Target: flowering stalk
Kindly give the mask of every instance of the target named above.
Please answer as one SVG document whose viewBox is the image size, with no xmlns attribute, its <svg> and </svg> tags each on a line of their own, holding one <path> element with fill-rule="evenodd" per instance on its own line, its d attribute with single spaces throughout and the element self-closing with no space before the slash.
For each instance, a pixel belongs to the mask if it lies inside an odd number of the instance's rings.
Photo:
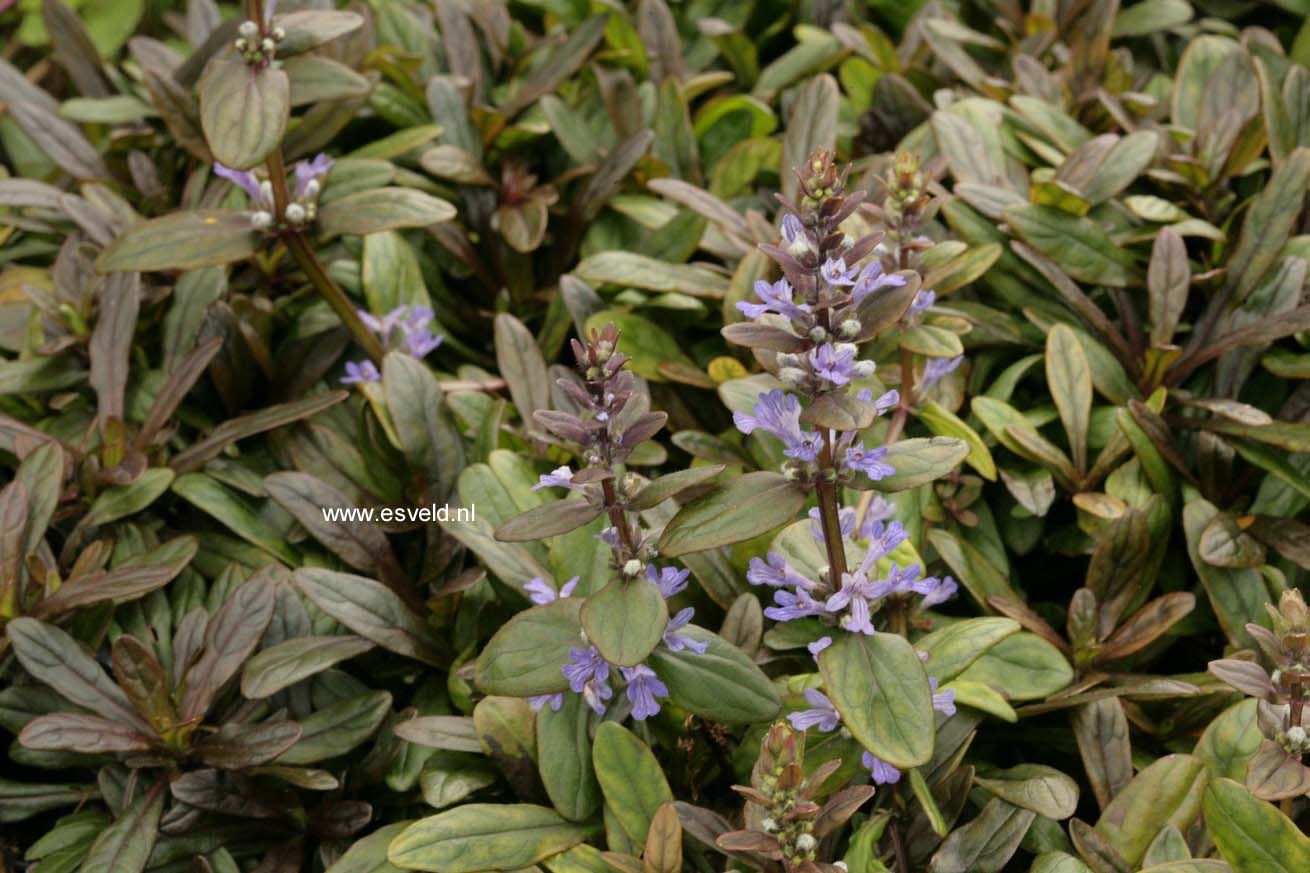
<svg viewBox="0 0 1310 873">
<path fill-rule="evenodd" d="M 665 426 L 666 413 L 650 411 L 648 398 L 638 391 L 634 375 L 624 367 L 629 359 L 617 350 L 620 331 L 611 323 L 572 345 L 580 380 L 562 379 L 557 383 L 579 410 L 579 414 L 543 409 L 535 412 L 535 423 L 574 447 L 586 466 L 576 472 L 566 465 L 541 476 L 534 490 L 550 487 L 568 488 L 586 508 L 576 516 L 580 525 L 603 513 L 610 523 L 597 537 L 612 549 L 611 570 L 619 585 L 653 586 L 665 600 L 686 589 L 689 570 L 655 566 L 653 543 L 630 504 L 643 485 L 638 477 L 622 473 L 620 467 L 637 447 Z M 579 694 L 599 715 L 604 713 L 613 694 L 609 683 L 616 674 L 623 679 L 633 718 L 643 721 L 661 710 L 656 698 L 668 696 L 668 688 L 645 662 L 629 666 L 609 663 L 595 643 L 570 649 L 570 661 L 562 669 L 572 691 Z M 676 653 L 685 649 L 704 654 L 709 644 L 682 633 L 695 614 L 690 606 L 668 619 L 662 606 L 657 617 L 664 624 L 658 644 Z M 546 580 L 534 579 L 526 587 L 535 603 L 545 603 L 571 594 L 576 579 L 560 588 L 557 596 Z M 563 703 L 562 693 L 530 698 L 536 709 L 548 705 L 557 710 Z M 553 515 L 559 511 L 556 504 L 541 507 Z"/>
<path fill-rule="evenodd" d="M 735 424 L 743 433 L 767 432 L 783 442 L 785 476 L 817 492 L 812 531 L 829 562 L 821 579 L 805 578 L 776 553 L 752 561 L 748 581 L 778 588 L 767 616 L 783 621 L 813 615 L 852 632 L 873 634 L 872 616 L 886 597 L 899 606 L 909 594 L 922 594 L 928 606 L 953 594 L 956 585 L 951 579 L 920 578 L 921 567 L 882 562 L 906 537 L 899 523 L 884 524 L 891 512 L 884 502 L 873 512 L 871 495 L 858 514 L 841 506 L 841 487 L 862 477 L 867 485 L 895 471 L 886 461 L 887 447 L 866 448 L 859 434 L 879 416 L 902 405 L 904 400 L 894 388 L 875 398 L 871 387 L 853 391 L 857 383 L 874 375 L 875 363 L 858 357 L 859 343 L 872 339 L 888 323 L 877 310 L 886 294 L 895 294 L 913 319 L 933 302 L 931 294 L 917 293 L 906 273 L 886 273 L 878 259 L 859 267 L 882 243 L 881 233 L 849 241 L 839 226 L 863 202 L 863 192 L 848 193 L 829 152 L 818 149 L 801 170 L 798 202 L 783 200 L 782 245 L 762 247 L 779 264 L 784 277 L 775 283 L 756 282 L 757 302 L 740 302 L 737 308 L 754 322 L 727 326 L 723 333 L 729 340 L 773 353 L 777 377 L 795 395 L 778 388 L 760 396 L 753 414 L 735 413 Z M 847 541 L 864 555 L 858 567 L 847 566 Z"/>
<path fill-rule="evenodd" d="M 267 156 L 266 165 L 271 190 L 273 211 L 271 224 L 310 282 L 334 310 L 375 365 L 381 365 L 385 352 L 381 344 L 363 323 L 347 295 L 333 280 L 319 261 L 304 233 L 304 228 L 313 215 L 307 215 L 304 205 L 292 202 L 280 144 Z M 277 36 L 270 24 L 277 0 L 272 1 L 266 11 L 264 0 L 247 0 L 248 21 L 244 23 L 241 40 L 249 45 L 253 42 L 258 46 L 259 58 L 246 57 L 248 62 L 269 64 L 276 49 Z M 247 36 L 248 25 L 254 25 L 253 32 Z M 271 50 L 266 48 L 268 42 L 274 43 Z"/>
</svg>

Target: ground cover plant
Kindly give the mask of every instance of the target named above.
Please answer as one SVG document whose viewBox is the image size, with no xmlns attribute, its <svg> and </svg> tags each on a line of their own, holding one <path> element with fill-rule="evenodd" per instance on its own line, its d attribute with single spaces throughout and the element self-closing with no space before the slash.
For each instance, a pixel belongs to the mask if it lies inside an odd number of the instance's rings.
<svg viewBox="0 0 1310 873">
<path fill-rule="evenodd" d="M 792 2 L 788 0 L 17 0 L 0 12 L 0 873 L 392 873 L 717 873 L 1299 873 L 1310 869 L 1310 303 L 1310 8 L 1297 0 L 1017 0 Z"/>
</svg>

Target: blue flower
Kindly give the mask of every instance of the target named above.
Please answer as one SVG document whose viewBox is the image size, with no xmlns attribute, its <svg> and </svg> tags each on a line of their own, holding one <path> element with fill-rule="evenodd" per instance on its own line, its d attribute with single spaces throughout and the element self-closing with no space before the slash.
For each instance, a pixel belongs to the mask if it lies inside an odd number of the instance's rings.
<svg viewBox="0 0 1310 873">
<path fill-rule="evenodd" d="M 955 698 L 955 689 L 949 689 L 942 691 L 938 691 L 938 679 L 930 676 L 929 682 L 932 693 L 932 705 L 935 710 L 949 717 L 956 713 Z"/>
<path fill-rule="evenodd" d="M 568 466 L 561 466 L 546 474 L 540 474 L 539 482 L 530 489 L 534 491 L 547 487 L 562 487 L 571 489 L 575 487 L 572 482 L 573 473 Z"/>
<path fill-rule="evenodd" d="M 925 608 L 929 608 L 944 602 L 955 596 L 958 591 L 958 586 L 955 580 L 950 576 L 945 576 L 940 580 L 930 577 L 935 583 L 928 591 L 919 591 L 924 596 L 921 605 Z"/>
<path fill-rule="evenodd" d="M 562 667 L 563 674 L 569 681 L 571 689 L 576 693 L 583 693 L 586 685 L 592 681 L 604 683 L 609 679 L 610 665 L 594 645 L 585 649 L 569 647 L 570 663 Z"/>
<path fill-rule="evenodd" d="M 775 601 L 778 605 L 769 607 L 764 610 L 764 615 L 776 621 L 784 622 L 804 617 L 822 614 L 824 610 L 823 604 L 813 599 L 805 590 L 794 592 L 779 589 L 775 594 Z"/>
<path fill-rule="evenodd" d="M 789 282 L 784 278 L 773 284 L 761 280 L 755 282 L 754 289 L 757 296 L 763 302 L 758 304 L 747 301 L 741 301 L 736 304 L 737 309 L 749 318 L 757 319 L 769 312 L 776 313 L 794 321 L 801 320 L 812 311 L 808 304 L 797 304 L 793 302 L 793 290 Z"/>
<path fill-rule="evenodd" d="M 921 315 L 935 303 L 936 296 L 934 291 L 928 290 L 919 290 L 916 295 L 909 308 L 908 315 L 911 319 Z"/>
<path fill-rule="evenodd" d="M 830 286 L 853 286 L 856 282 L 856 277 L 860 270 L 858 265 L 847 268 L 844 258 L 833 259 L 829 257 L 820 269 L 821 276 Z"/>
<path fill-rule="evenodd" d="M 820 653 L 830 646 L 834 640 L 829 636 L 825 636 L 806 645 L 807 649 L 817 663 Z"/>
<path fill-rule="evenodd" d="M 779 588 L 794 587 L 810 591 L 816 588 L 818 583 L 802 575 L 792 567 L 782 555 L 774 552 L 768 552 L 765 559 L 755 557 L 750 560 L 746 578 L 751 585 L 766 585 Z"/>
<path fill-rule="evenodd" d="M 794 729 L 803 731 L 815 726 L 822 732 L 831 732 L 840 725 L 840 717 L 834 705 L 826 695 L 815 689 L 804 690 L 804 696 L 811 708 L 788 714 L 787 718 Z"/>
<path fill-rule="evenodd" d="M 944 377 L 957 368 L 963 360 L 963 356 L 958 356 L 949 359 L 943 358 L 929 358 L 926 363 L 923 377 L 920 387 L 920 391 L 927 391 Z"/>
<path fill-rule="evenodd" d="M 658 569 L 653 565 L 647 565 L 646 572 L 648 580 L 657 587 L 664 598 L 669 598 L 679 593 L 686 588 L 690 570 L 686 569 L 681 570 L 671 567 Z"/>
<path fill-rule="evenodd" d="M 346 375 L 340 380 L 342 384 L 353 384 L 365 382 L 377 382 L 381 380 L 381 374 L 371 360 L 365 360 L 360 362 L 346 362 L 345 367 Z"/>
<path fill-rule="evenodd" d="M 803 432 L 800 426 L 801 407 L 798 398 L 776 389 L 759 396 L 753 415 L 734 413 L 734 423 L 741 432 L 748 435 L 760 428 L 784 442 L 784 454 L 801 461 L 813 461 L 817 458 L 822 440 L 818 434 Z"/>
<path fill-rule="evenodd" d="M 677 652 L 688 649 L 698 654 L 704 654 L 709 646 L 709 641 L 699 641 L 678 632 L 688 625 L 694 615 L 694 607 L 685 607 L 669 620 L 663 633 L 663 641 L 670 651 Z"/>
<path fill-rule="evenodd" d="M 334 161 L 325 154 L 320 154 L 312 160 L 304 160 L 297 162 L 294 168 L 295 184 L 294 196 L 299 200 L 316 198 L 321 185 L 320 179 L 326 176 L 334 165 Z"/>
<path fill-rule="evenodd" d="M 534 696 L 527 698 L 531 708 L 534 712 L 538 712 L 548 705 L 552 711 L 557 712 L 561 709 L 564 701 L 564 697 L 563 693 L 550 694 Z"/>
<path fill-rule="evenodd" d="M 812 371 L 816 377 L 837 386 L 845 385 L 855 379 L 873 374 L 873 362 L 857 361 L 855 357 L 858 350 L 854 344 L 844 343 L 835 344 L 825 343 L 809 351 L 809 363 Z"/>
<path fill-rule="evenodd" d="M 249 170 L 240 171 L 232 169 L 220 163 L 214 163 L 214 173 L 240 187 L 248 196 L 252 206 L 257 209 L 271 212 L 274 208 L 271 184 L 262 183 L 254 172 Z"/>
<path fill-rule="evenodd" d="M 906 277 L 896 274 L 883 274 L 881 265 L 875 261 L 868 264 L 861 272 L 852 289 L 852 303 L 857 306 L 872 293 L 886 287 L 899 287 L 905 285 Z"/>
<path fill-rule="evenodd" d="M 641 663 L 633 667 L 623 667 L 619 668 L 627 684 L 626 695 L 633 705 L 632 711 L 633 719 L 643 720 L 660 712 L 660 705 L 656 702 L 655 697 L 667 697 L 669 693 L 667 687 L 650 668 Z"/>
<path fill-rule="evenodd" d="M 843 460 L 843 466 L 847 469 L 853 470 L 863 473 L 871 480 L 877 481 L 895 472 L 895 468 L 882 460 L 888 453 L 888 448 L 882 447 L 866 450 L 862 441 L 846 450 Z"/>
<path fill-rule="evenodd" d="M 567 598 L 575 589 L 580 577 L 574 576 L 560 588 L 558 592 L 547 582 L 542 577 L 537 577 L 524 584 L 523 589 L 528 592 L 532 602 L 540 605 L 552 602 L 557 599 Z"/>
<path fill-rule="evenodd" d="M 862 756 L 862 765 L 871 771 L 872 781 L 876 784 L 894 784 L 900 781 L 901 773 L 897 768 L 878 758 L 866 750 Z"/>
</svg>

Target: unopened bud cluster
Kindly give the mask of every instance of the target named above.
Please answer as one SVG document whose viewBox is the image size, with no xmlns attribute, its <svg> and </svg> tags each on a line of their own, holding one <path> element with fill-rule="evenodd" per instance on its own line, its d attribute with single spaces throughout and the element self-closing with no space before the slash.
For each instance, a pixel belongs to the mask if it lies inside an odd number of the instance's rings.
<svg viewBox="0 0 1310 873">
<path fill-rule="evenodd" d="M 286 38 L 285 29 L 276 26 L 262 33 L 259 24 L 251 20 L 242 22 L 238 30 L 239 35 L 234 42 L 234 48 L 247 64 L 254 66 L 265 66 L 275 58 L 279 44 Z"/>
</svg>

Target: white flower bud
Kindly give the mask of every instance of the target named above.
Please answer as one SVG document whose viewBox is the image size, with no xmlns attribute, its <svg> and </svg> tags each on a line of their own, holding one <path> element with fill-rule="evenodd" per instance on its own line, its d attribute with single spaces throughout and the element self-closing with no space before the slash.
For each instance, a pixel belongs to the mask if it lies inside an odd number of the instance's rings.
<svg viewBox="0 0 1310 873">
<path fill-rule="evenodd" d="M 876 367 L 876 363 L 868 360 L 862 360 L 855 363 L 853 369 L 858 378 L 866 378 L 874 374 Z"/>
<path fill-rule="evenodd" d="M 234 41 L 235 50 L 239 53 L 244 55 L 247 51 L 249 46 L 248 42 L 245 38 L 239 37 Z"/>
<path fill-rule="evenodd" d="M 274 202 L 274 196 L 271 181 L 267 180 L 263 180 L 260 185 L 261 199 L 266 203 L 270 203 Z"/>
<path fill-rule="evenodd" d="M 780 380 L 786 385 L 790 387 L 796 387 L 804 382 L 806 375 L 804 371 L 796 367 L 783 367 L 778 374 Z"/>
<path fill-rule="evenodd" d="M 1296 746 L 1303 746 L 1307 740 L 1307 732 L 1302 726 L 1292 726 L 1287 730 L 1286 735 L 1289 742 Z"/>
<path fill-rule="evenodd" d="M 807 833 L 803 833 L 796 839 L 795 844 L 796 849 L 801 852 L 806 853 L 812 852 L 818 845 L 817 839 L 811 834 Z"/>
<path fill-rule="evenodd" d="M 840 326 L 841 335 L 845 338 L 852 339 L 859 335 L 862 328 L 861 322 L 856 319 L 852 318 L 844 320 Z"/>
<path fill-rule="evenodd" d="M 273 216 L 269 212 L 260 210 L 253 213 L 251 217 L 251 223 L 256 229 L 263 230 L 272 226 L 273 222 Z"/>
<path fill-rule="evenodd" d="M 271 37 L 265 37 L 261 43 L 261 50 L 268 55 L 272 55 L 276 50 L 276 44 Z"/>
<path fill-rule="evenodd" d="M 239 26 L 238 33 L 247 40 L 251 40 L 258 36 L 259 28 L 256 22 L 250 20 L 246 20 Z"/>
<path fill-rule="evenodd" d="M 817 325 L 809 331 L 809 338 L 816 343 L 822 343 L 826 341 L 828 337 L 828 332 L 821 326 Z"/>
<path fill-rule="evenodd" d="M 798 355 L 793 353 L 787 353 L 783 352 L 776 355 L 776 361 L 780 367 L 796 367 L 800 363 L 800 359 Z"/>
<path fill-rule="evenodd" d="M 802 257 L 812 251 L 812 246 L 807 236 L 803 234 L 798 234 L 796 238 L 788 245 L 787 250 L 793 257 Z"/>
<path fill-rule="evenodd" d="M 297 203 L 291 203 L 286 208 L 285 213 L 285 217 L 287 221 L 293 224 L 302 224 L 306 218 L 306 213 L 304 207 Z"/>
<path fill-rule="evenodd" d="M 286 37 L 285 29 L 279 26 L 272 29 L 271 34 L 272 38 L 276 41 L 279 42 L 283 41 Z"/>
<path fill-rule="evenodd" d="M 851 343 L 836 343 L 833 349 L 838 353 L 844 355 L 848 353 L 854 354 L 858 351 L 858 347 Z"/>
<path fill-rule="evenodd" d="M 778 824 L 774 819 L 767 817 L 761 821 L 761 828 L 767 833 L 775 833 L 778 829 Z"/>
<path fill-rule="evenodd" d="M 639 560 L 634 558 L 627 561 L 623 567 L 623 571 L 626 576 L 633 577 L 637 576 L 643 571 L 644 567 L 643 563 Z"/>
<path fill-rule="evenodd" d="M 319 181 L 316 179 L 311 179 L 305 186 L 304 193 L 306 198 L 316 198 L 320 191 L 321 187 Z"/>
</svg>

